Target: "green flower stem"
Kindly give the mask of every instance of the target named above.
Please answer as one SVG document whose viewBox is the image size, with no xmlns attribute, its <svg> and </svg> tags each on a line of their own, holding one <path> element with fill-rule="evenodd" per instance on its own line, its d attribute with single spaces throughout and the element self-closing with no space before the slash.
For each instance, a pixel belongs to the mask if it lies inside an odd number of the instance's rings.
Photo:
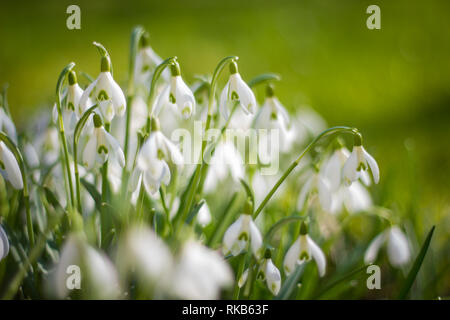
<svg viewBox="0 0 450 320">
<path fill-rule="evenodd" d="M 94 113 L 94 110 L 98 107 L 98 103 L 90 108 L 85 112 L 77 123 L 74 131 L 73 142 L 74 164 L 76 193 L 78 213 L 82 214 L 81 200 L 80 181 L 78 166 L 78 153 L 77 155 L 79 138 L 84 127 L 90 115 Z"/>
<path fill-rule="evenodd" d="M 125 161 L 127 164 L 128 160 L 129 136 L 130 135 L 131 109 L 132 101 L 135 93 L 134 72 L 136 57 L 138 49 L 138 45 L 141 37 L 144 33 L 144 29 L 140 26 L 134 28 L 131 36 L 130 47 L 129 65 L 128 74 L 127 97 L 126 123 L 125 133 L 124 150 Z M 125 174 L 127 166 L 124 166 L 123 175 Z"/>
<path fill-rule="evenodd" d="M 187 195 L 187 202 L 185 205 L 177 223 L 177 230 L 179 225 L 184 222 L 187 216 L 191 209 L 194 199 L 201 175 L 201 170 L 204 160 L 204 152 L 206 148 L 207 139 L 202 139 L 202 145 L 200 157 L 199 162 L 195 170 L 194 176 Z M 216 67 L 212 77 L 209 95 L 208 106 L 208 112 L 205 127 L 205 134 L 210 129 L 213 112 L 213 107 L 218 78 L 223 70 L 226 66 L 230 62 L 238 60 L 238 56 L 228 56 L 220 61 Z"/>
<path fill-rule="evenodd" d="M 299 156 L 288 168 L 269 192 L 255 211 L 253 215 L 253 219 L 256 219 L 267 203 L 280 186 L 293 170 L 297 167 L 301 160 L 312 148 L 322 138 L 329 135 L 334 134 L 345 132 L 351 133 L 355 136 L 361 137 L 361 135 L 357 129 L 355 128 L 344 126 L 337 126 L 325 130 L 318 135 L 303 151 Z"/>
<path fill-rule="evenodd" d="M 101 245 L 103 249 L 106 244 L 106 236 L 109 229 L 109 223 L 107 223 L 108 220 L 107 207 L 106 205 L 108 200 L 107 197 L 109 191 L 108 188 L 108 160 L 103 165 L 101 170 L 102 178 L 102 188 L 101 201 L 102 205 L 100 215 L 101 213 Z M 105 129 L 108 133 L 110 130 L 110 123 L 105 123 L 104 126 Z"/>
<path fill-rule="evenodd" d="M 252 88 L 260 84 L 262 84 L 273 81 L 279 81 L 281 80 L 281 76 L 277 74 L 273 73 L 266 73 L 257 76 L 249 81 L 248 82 L 249 87 Z"/>
<path fill-rule="evenodd" d="M 60 137 L 63 148 L 64 157 L 62 159 L 62 168 L 66 167 L 66 172 L 69 189 L 69 194 L 70 198 L 67 202 L 69 205 L 69 207 L 75 207 L 75 198 L 73 189 L 72 178 L 69 160 L 69 155 L 64 127 L 63 117 L 62 116 L 61 95 L 61 91 L 63 83 L 66 78 L 67 74 L 75 67 L 75 63 L 71 62 L 64 68 L 59 77 L 57 82 L 56 91 L 56 102 L 58 114 L 59 130 Z"/>
<path fill-rule="evenodd" d="M 247 246 L 247 252 L 241 254 L 237 275 L 236 282 L 233 295 L 233 300 L 238 300 L 239 298 L 240 292 L 239 281 L 243 274 L 245 270 L 245 265 L 246 261 L 251 254 L 251 251 L 249 243 Z"/>
<path fill-rule="evenodd" d="M 160 195 L 161 199 L 162 206 L 165 213 L 165 219 L 166 227 L 167 225 L 169 232 L 169 236 L 172 232 L 172 227 L 170 219 L 170 212 L 167 206 L 165 196 L 165 192 L 162 186 L 161 186 L 159 190 Z"/>
<path fill-rule="evenodd" d="M 27 230 L 30 243 L 30 247 L 34 247 L 35 243 L 34 233 L 32 220 L 30 208 L 29 193 L 27 179 L 27 174 L 24 161 L 22 156 L 19 150 L 12 140 L 8 136 L 2 132 L 0 132 L 0 140 L 4 142 L 7 147 L 12 151 L 19 165 L 22 177 L 23 185 L 23 196 L 26 210 Z"/>
</svg>

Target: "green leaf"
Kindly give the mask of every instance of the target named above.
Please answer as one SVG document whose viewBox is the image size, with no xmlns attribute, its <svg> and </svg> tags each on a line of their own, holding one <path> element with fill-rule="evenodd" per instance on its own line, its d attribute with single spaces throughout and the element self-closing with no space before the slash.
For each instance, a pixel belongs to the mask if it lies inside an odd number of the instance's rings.
<svg viewBox="0 0 450 320">
<path fill-rule="evenodd" d="M 314 298 L 317 299 L 321 297 L 340 284 L 350 279 L 357 274 L 364 270 L 366 270 L 367 266 L 365 265 L 363 266 L 358 268 L 348 273 L 339 279 L 335 281 L 329 285 L 321 292 Z"/>
<path fill-rule="evenodd" d="M 95 186 L 83 178 L 81 178 L 81 182 L 90 195 L 91 195 L 95 202 L 96 207 L 98 211 L 101 211 L 102 207 L 102 202 L 100 193 L 98 191 Z"/>
<path fill-rule="evenodd" d="M 401 300 L 405 299 L 411 288 L 417 276 L 429 247 L 435 229 L 434 225 L 429 232 L 416 259 L 403 285 L 397 298 Z"/>
<path fill-rule="evenodd" d="M 287 300 L 292 294 L 294 290 L 297 286 L 297 284 L 304 271 L 306 264 L 307 263 L 303 263 L 303 264 L 297 266 L 297 267 L 293 273 L 286 279 L 281 288 L 279 294 L 273 299 L 278 300 Z"/>
<path fill-rule="evenodd" d="M 188 224 L 192 223 L 191 222 L 195 217 L 205 202 L 206 201 L 202 199 L 201 201 L 200 201 L 196 204 L 194 206 L 188 215 L 187 220 L 186 218 L 186 223 Z"/>
</svg>

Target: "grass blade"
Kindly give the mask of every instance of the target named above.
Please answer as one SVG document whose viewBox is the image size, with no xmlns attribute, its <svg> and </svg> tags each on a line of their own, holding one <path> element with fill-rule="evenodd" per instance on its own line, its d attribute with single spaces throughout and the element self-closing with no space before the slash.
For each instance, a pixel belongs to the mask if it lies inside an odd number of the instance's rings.
<svg viewBox="0 0 450 320">
<path fill-rule="evenodd" d="M 417 276 L 429 247 L 435 229 L 434 225 L 429 232 L 415 261 L 403 285 L 397 298 L 402 300 L 405 299 L 411 288 Z"/>
</svg>

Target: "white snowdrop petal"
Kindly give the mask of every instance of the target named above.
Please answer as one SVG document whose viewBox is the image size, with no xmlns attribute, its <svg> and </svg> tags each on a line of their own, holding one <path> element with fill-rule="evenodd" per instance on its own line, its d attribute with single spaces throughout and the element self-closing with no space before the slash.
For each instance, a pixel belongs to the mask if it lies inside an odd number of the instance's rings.
<svg viewBox="0 0 450 320">
<path fill-rule="evenodd" d="M 369 264 L 374 263 L 378 255 L 378 253 L 381 247 L 386 239 L 386 234 L 387 233 L 383 232 L 382 233 L 378 235 L 372 240 L 367 249 L 364 256 L 364 263 Z"/>
<path fill-rule="evenodd" d="M 389 260 L 393 266 L 398 267 L 403 266 L 409 262 L 410 258 L 410 250 L 408 241 L 405 235 L 398 227 L 395 226 L 390 229 L 389 233 L 389 237 L 387 247 L 388 254 Z"/>
<path fill-rule="evenodd" d="M 318 175 L 318 181 L 317 179 L 318 184 L 317 189 L 318 187 L 319 200 L 322 207 L 325 211 L 329 212 L 331 209 L 332 198 L 331 197 L 331 193 L 328 186 L 326 181 Z"/>
<path fill-rule="evenodd" d="M 250 233 L 250 241 L 252 250 L 254 255 L 258 258 L 260 257 L 260 253 L 263 242 L 261 234 L 255 223 L 251 219 L 249 223 Z"/>
<path fill-rule="evenodd" d="M 18 164 L 16 159 L 13 154 L 6 146 L 3 142 L 0 142 L 0 159 L 3 163 L 7 177 L 13 187 L 18 190 L 23 188 L 23 184 L 22 175 Z"/>
<path fill-rule="evenodd" d="M 91 168 L 93 167 L 96 159 L 97 151 L 97 138 L 95 134 L 92 134 L 85 147 L 83 154 L 83 165 L 90 169 Z"/>
<path fill-rule="evenodd" d="M 284 270 L 287 276 L 291 274 L 294 270 L 297 264 L 301 251 L 301 249 L 300 236 L 291 246 L 288 250 L 285 256 L 283 266 L 284 266 Z"/>
<path fill-rule="evenodd" d="M 373 177 L 376 184 L 379 182 L 380 176 L 379 168 L 377 163 L 375 159 L 363 148 L 364 156 L 372 172 Z"/>
<path fill-rule="evenodd" d="M 239 289 L 240 288 L 242 288 L 246 282 L 248 278 L 249 271 L 248 267 L 242 274 L 239 279 L 238 282 Z"/>
<path fill-rule="evenodd" d="M 325 276 L 326 266 L 326 259 L 325 255 L 319 246 L 308 236 L 307 235 L 308 244 L 312 257 L 315 261 L 318 269 L 319 275 L 321 277 Z"/>
<path fill-rule="evenodd" d="M 358 178 L 357 165 L 358 167 L 358 157 L 355 148 L 353 148 L 353 150 L 345 164 L 342 170 L 342 171 L 344 182 L 347 186 L 349 185 Z"/>
<path fill-rule="evenodd" d="M 9 242 L 6 233 L 0 224 L 0 261 L 8 255 L 9 251 Z"/>
<path fill-rule="evenodd" d="M 277 295 L 278 294 L 281 287 L 281 276 L 280 272 L 276 266 L 275 266 L 270 258 L 266 263 L 266 265 L 265 272 L 267 285 L 269 289 L 272 293 L 273 295 Z"/>
<path fill-rule="evenodd" d="M 125 167 L 125 159 L 124 154 L 121 147 L 117 140 L 110 134 L 105 130 L 104 131 L 104 135 L 109 146 L 109 149 L 113 155 L 114 155 L 118 162 L 121 167 Z"/>
<path fill-rule="evenodd" d="M 234 245 L 238 240 L 242 227 L 243 219 L 243 215 L 241 215 L 236 221 L 229 226 L 224 235 L 223 240 L 223 251 L 224 255 L 225 255 L 229 254 Z"/>
</svg>

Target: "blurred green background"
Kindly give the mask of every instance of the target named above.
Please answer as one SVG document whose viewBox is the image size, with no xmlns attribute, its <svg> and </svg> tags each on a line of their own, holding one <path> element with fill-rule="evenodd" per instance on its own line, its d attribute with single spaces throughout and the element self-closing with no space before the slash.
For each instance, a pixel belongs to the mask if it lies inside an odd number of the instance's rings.
<svg viewBox="0 0 450 320">
<path fill-rule="evenodd" d="M 77 70 L 97 75 L 100 59 L 91 41 L 99 41 L 110 51 L 114 65 L 115 77 L 121 84 L 125 84 L 128 61 L 129 34 L 135 25 L 141 24 L 150 32 L 153 49 L 162 57 L 178 55 L 185 78 L 191 82 L 195 74 L 210 74 L 221 57 L 233 54 L 240 56 L 240 70 L 246 80 L 264 71 L 282 74 L 283 80 L 277 87 L 277 95 L 291 111 L 305 102 L 322 114 L 330 125 L 351 125 L 361 129 L 368 149 L 378 160 L 381 172 L 381 184 L 372 189 L 377 204 L 389 207 L 414 228 L 419 246 L 432 224 L 437 225 L 431 253 L 435 258 L 428 260 L 426 284 L 434 287 L 429 292 L 450 295 L 450 245 L 449 241 L 450 219 L 450 18 L 450 1 L 334 1 L 330 0 L 288 1 L 197 0 L 193 1 L 64 1 L 51 2 L 35 1 L 2 2 L 0 12 L 0 84 L 9 83 L 9 101 L 13 116 L 19 127 L 24 128 L 33 114 L 51 109 L 57 77 L 62 68 L 70 61 L 77 62 Z M 66 7 L 77 3 L 81 8 L 81 30 L 67 30 L 66 25 Z M 381 7 L 381 30 L 368 30 L 366 26 L 366 9 L 372 3 Z"/>
</svg>

